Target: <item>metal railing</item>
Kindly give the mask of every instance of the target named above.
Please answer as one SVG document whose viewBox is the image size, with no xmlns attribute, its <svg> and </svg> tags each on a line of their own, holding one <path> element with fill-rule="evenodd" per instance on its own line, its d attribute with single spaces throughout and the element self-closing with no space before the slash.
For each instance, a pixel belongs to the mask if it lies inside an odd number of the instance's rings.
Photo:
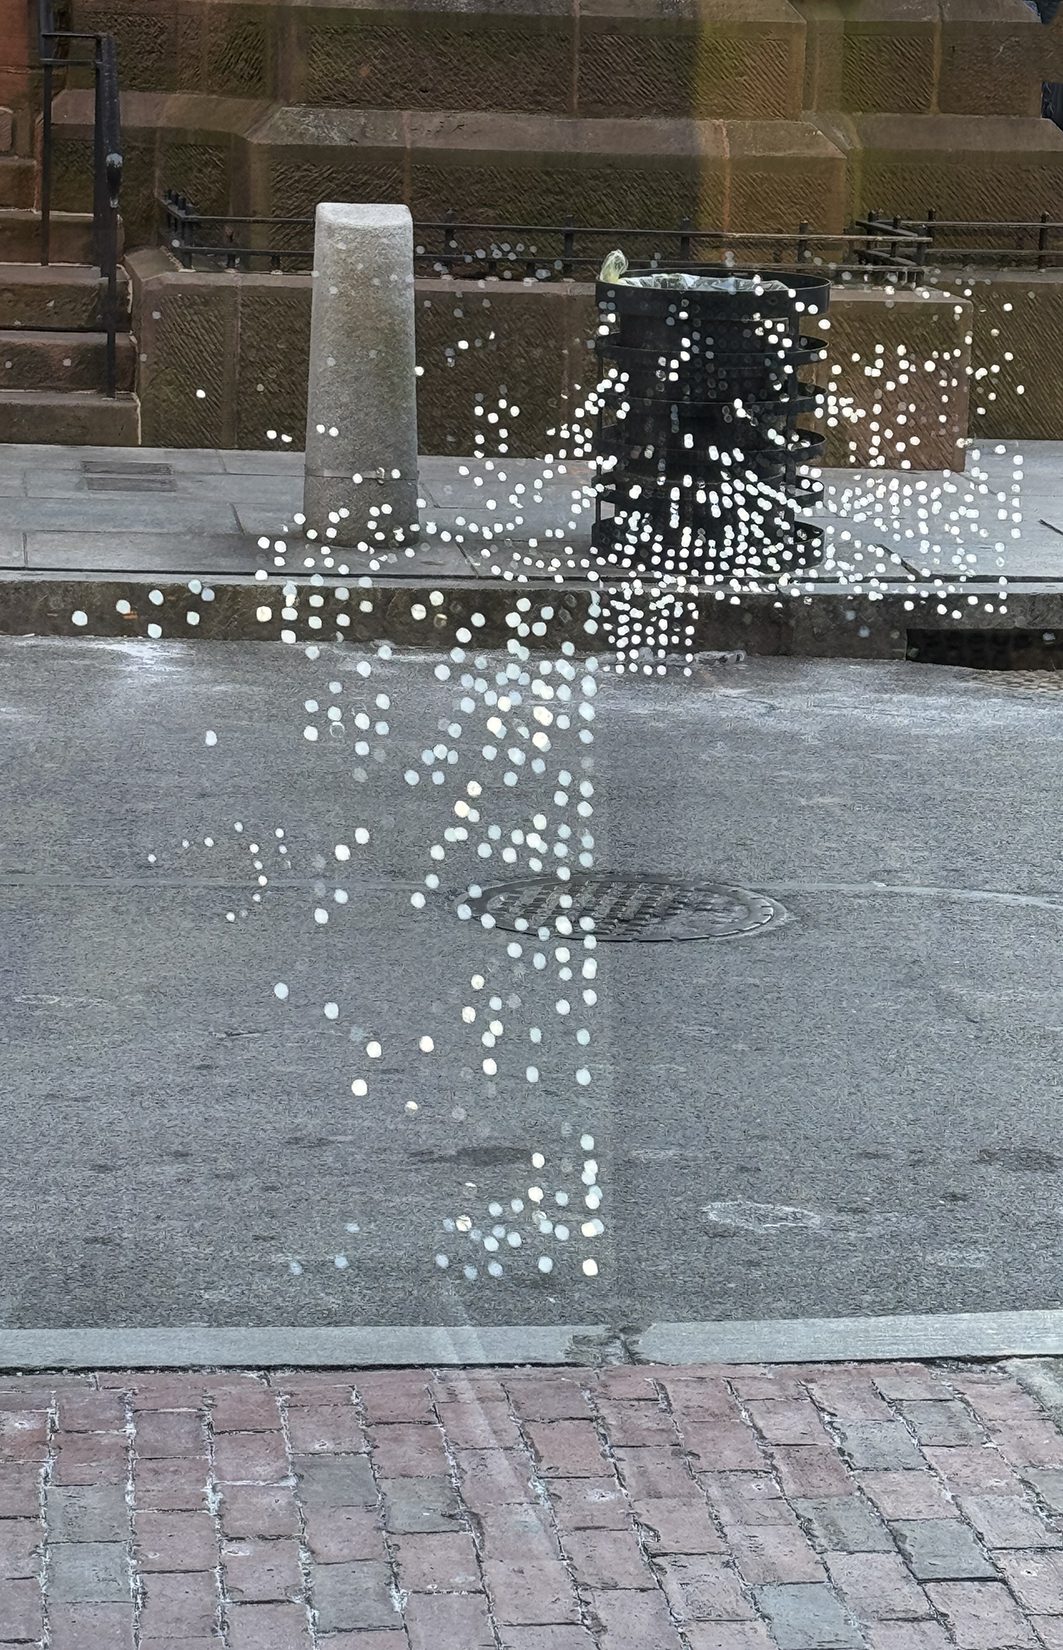
<svg viewBox="0 0 1063 1650">
<path fill-rule="evenodd" d="M 1063 221 L 1053 220 L 1046 210 L 1035 220 L 963 220 L 939 218 L 933 209 L 921 221 L 870 213 L 853 227 L 878 236 L 887 244 L 887 256 L 922 243 L 922 265 L 942 263 L 956 265 L 1031 268 L 1042 270 L 1063 267 Z"/>
<path fill-rule="evenodd" d="M 50 263 L 54 136 L 53 109 L 55 71 L 75 67 L 92 67 L 94 77 L 93 184 L 92 244 L 93 261 L 99 268 L 103 290 L 99 317 L 105 337 L 105 390 L 112 399 L 117 393 L 118 272 L 120 224 L 119 205 L 123 168 L 117 50 L 114 38 L 110 34 L 67 30 L 56 27 L 54 0 L 37 0 L 38 55 L 42 73 L 42 106 L 40 186 L 40 263 L 46 267 Z M 71 46 L 89 48 L 90 56 L 71 55 Z"/>
<path fill-rule="evenodd" d="M 527 280 L 594 280 L 607 253 L 621 247 L 634 265 L 675 268 L 730 262 L 783 269 L 814 268 L 833 278 L 868 278 L 879 263 L 869 255 L 879 248 L 879 233 L 872 231 L 818 233 L 803 221 L 791 232 L 738 232 L 694 227 L 689 219 L 669 228 L 595 227 L 575 225 L 571 220 L 560 225 L 503 227 L 462 223 L 452 211 L 439 223 L 415 223 L 416 249 L 424 272 L 442 275 Z M 893 259 L 891 273 L 900 283 L 915 278 L 919 266 L 917 237 Z"/>
<path fill-rule="evenodd" d="M 483 225 L 464 223 L 452 211 L 439 221 L 414 223 L 415 263 L 417 274 L 524 281 L 594 280 L 606 253 L 619 245 L 638 264 L 677 266 L 734 260 L 788 268 L 813 266 L 834 277 L 874 278 L 886 273 L 899 282 L 915 280 L 922 267 L 925 240 L 917 234 L 901 234 L 891 224 L 874 228 L 857 227 L 850 233 L 816 233 L 804 222 L 791 233 L 739 233 L 695 228 L 688 222 L 662 229 L 580 226 L 570 221 L 559 225 Z M 293 272 L 312 268 L 314 217 L 268 217 L 202 214 L 179 192 L 167 191 L 159 200 L 162 242 L 185 269 Z"/>
<path fill-rule="evenodd" d="M 559 225 L 481 225 L 464 223 L 453 211 L 437 222 L 414 223 L 416 273 L 522 281 L 593 280 L 606 253 L 618 245 L 638 264 L 680 266 L 728 260 L 782 268 L 815 268 L 836 280 L 883 280 L 910 285 L 925 279 L 933 268 L 979 267 L 1063 268 L 1063 224 L 1044 212 L 1034 221 L 943 219 L 933 209 L 919 220 L 870 212 L 854 221 L 847 232 L 815 232 L 804 222 L 791 233 L 743 233 L 695 228 L 688 222 L 665 229 L 588 227 L 569 222 Z M 286 271 L 310 270 L 313 258 L 314 218 L 201 214 L 182 194 L 170 191 L 160 197 L 163 242 L 185 268 Z"/>
</svg>

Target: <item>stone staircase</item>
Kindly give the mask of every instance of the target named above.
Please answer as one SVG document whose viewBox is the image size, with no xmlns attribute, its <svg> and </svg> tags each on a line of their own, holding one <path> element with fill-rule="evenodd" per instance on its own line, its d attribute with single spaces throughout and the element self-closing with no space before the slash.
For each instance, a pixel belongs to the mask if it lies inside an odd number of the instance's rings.
<svg viewBox="0 0 1063 1650">
<path fill-rule="evenodd" d="M 128 277 L 119 271 L 120 332 L 117 341 L 117 396 L 105 394 L 105 334 L 101 325 L 102 282 L 91 262 L 92 217 L 86 212 L 52 212 L 50 264 L 39 263 L 40 216 L 33 205 L 36 180 L 34 160 L 10 155 L 0 158 L 0 442 L 22 442 L 129 446 L 139 444 L 139 404 L 135 393 L 136 351 L 129 330 Z"/>
</svg>

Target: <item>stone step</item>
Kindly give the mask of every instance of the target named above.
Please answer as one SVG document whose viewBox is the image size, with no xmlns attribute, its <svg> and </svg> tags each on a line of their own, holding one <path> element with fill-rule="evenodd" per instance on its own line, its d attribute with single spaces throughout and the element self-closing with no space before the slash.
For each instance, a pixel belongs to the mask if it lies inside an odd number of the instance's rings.
<svg viewBox="0 0 1063 1650">
<path fill-rule="evenodd" d="M 0 328 L 65 329 L 94 328 L 98 326 L 103 288 L 98 269 L 76 264 L 52 264 L 48 266 L 7 262 L 0 264 Z M 128 278 L 123 268 L 119 273 L 119 302 L 123 331 L 128 328 Z"/>
<path fill-rule="evenodd" d="M 20 156 L 0 155 L 0 207 L 19 208 L 29 208 L 33 206 L 36 188 L 36 165 L 33 159 Z"/>
<path fill-rule="evenodd" d="M 105 336 L 101 333 L 40 331 L 15 329 L 0 332 L 0 386 L 5 390 L 56 391 L 101 389 L 105 381 Z M 136 387 L 136 347 L 131 335 L 123 333 L 116 340 L 117 383 L 120 390 L 131 391 Z"/>
<path fill-rule="evenodd" d="M 140 411 L 137 396 L 123 392 L 112 400 L 101 393 L 87 390 L 65 391 L 0 389 L 0 443 L 40 443 L 52 445 L 138 446 L 140 437 Z"/>
<path fill-rule="evenodd" d="M 0 208 L 0 262 L 37 262 L 40 252 L 41 218 L 39 212 L 30 208 Z M 49 251 L 51 260 L 59 264 L 90 264 L 92 257 L 92 214 L 52 211 L 51 215 Z"/>
</svg>

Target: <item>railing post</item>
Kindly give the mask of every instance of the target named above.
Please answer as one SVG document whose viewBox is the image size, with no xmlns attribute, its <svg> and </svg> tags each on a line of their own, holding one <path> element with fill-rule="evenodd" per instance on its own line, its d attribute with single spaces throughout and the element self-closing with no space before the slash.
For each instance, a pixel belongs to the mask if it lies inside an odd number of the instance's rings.
<svg viewBox="0 0 1063 1650">
<path fill-rule="evenodd" d="M 575 226 L 571 217 L 567 217 L 563 227 L 562 256 L 562 276 L 566 279 L 571 278 L 575 248 Z"/>
<path fill-rule="evenodd" d="M 187 198 L 182 197 L 182 203 L 185 215 L 184 220 L 184 246 L 185 268 L 193 269 L 193 259 L 203 226 Z"/>
<path fill-rule="evenodd" d="M 443 254 L 442 258 L 448 273 L 452 273 L 453 265 L 456 260 L 455 253 L 460 233 L 457 223 L 455 208 L 448 208 L 444 216 L 443 241 Z"/>
<path fill-rule="evenodd" d="M 52 133 L 53 67 L 50 60 L 54 47 L 54 41 L 46 41 L 42 35 L 40 44 L 43 51 L 48 51 L 43 70 L 43 103 L 41 145 L 41 189 L 40 262 L 44 267 L 50 263 L 50 220 L 52 185 Z"/>
<path fill-rule="evenodd" d="M 1043 211 L 1040 215 L 1040 226 L 1037 247 L 1037 270 L 1043 270 L 1046 266 L 1046 257 L 1049 237 L 1048 233 L 1049 215 L 1047 211 Z"/>
<path fill-rule="evenodd" d="M 93 257 L 102 274 L 105 254 L 103 239 L 103 224 L 106 183 L 104 174 L 103 67 L 102 39 L 98 39 L 95 48 L 94 87 L 93 196 Z"/>
<path fill-rule="evenodd" d="M 183 194 L 174 193 L 173 198 L 176 215 L 175 221 L 179 260 L 184 268 L 192 268 L 190 251 L 191 221 L 189 215 L 189 202 Z"/>
<path fill-rule="evenodd" d="M 112 269 L 107 282 L 105 329 L 105 393 L 111 400 L 117 397 L 117 293 L 116 272 Z"/>
<path fill-rule="evenodd" d="M 101 270 L 106 282 L 105 313 L 105 374 L 106 394 L 113 399 L 117 394 L 116 338 L 118 315 L 117 281 L 119 205 L 123 166 L 116 44 L 113 36 L 106 35 L 99 38 L 97 81 L 99 115 L 97 165 L 100 182 L 100 208 L 99 223 Z"/>
<path fill-rule="evenodd" d="M 932 246 L 936 216 L 936 209 L 932 207 L 928 209 L 922 228 L 923 236 L 917 250 L 916 261 L 917 267 L 920 271 L 926 267 L 927 258 Z"/>
<path fill-rule="evenodd" d="M 42 71 L 42 117 L 41 121 L 39 253 L 42 266 L 49 265 L 53 166 L 54 123 L 53 118 L 54 76 L 60 41 L 92 42 L 91 65 L 94 77 L 92 258 L 100 273 L 97 319 L 104 332 L 106 394 L 113 399 L 117 394 L 117 354 L 118 292 L 117 283 L 119 204 L 123 167 L 116 45 L 112 35 L 55 29 L 53 0 L 38 0 L 38 50 Z"/>
<path fill-rule="evenodd" d="M 111 132 L 104 159 L 104 168 L 106 188 L 105 250 L 107 291 L 106 295 L 105 348 L 106 394 L 113 399 L 117 394 L 117 345 L 118 295 L 117 288 L 119 201 L 124 159 L 116 147 L 118 132 Z M 117 80 L 111 83 L 116 94 Z M 114 118 L 117 125 L 117 110 Z"/>
</svg>

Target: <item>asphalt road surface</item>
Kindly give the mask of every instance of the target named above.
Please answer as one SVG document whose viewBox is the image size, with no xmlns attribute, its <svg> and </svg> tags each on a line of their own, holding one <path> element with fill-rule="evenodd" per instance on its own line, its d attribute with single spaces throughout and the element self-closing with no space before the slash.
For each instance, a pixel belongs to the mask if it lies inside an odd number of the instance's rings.
<svg viewBox="0 0 1063 1650">
<path fill-rule="evenodd" d="M 476 663 L 251 644 L 0 640 L 0 1324 L 12 1327 L 606 1323 L 1055 1307 L 1060 1305 L 1063 735 L 1059 696 L 1017 693 L 990 676 L 906 665 L 768 659 L 653 678 L 552 674 L 498 685 L 502 656 Z M 681 943 L 543 942 L 458 913 L 467 887 L 579 868 L 582 853 L 597 871 L 739 885 L 784 908 L 757 933 Z"/>
</svg>

